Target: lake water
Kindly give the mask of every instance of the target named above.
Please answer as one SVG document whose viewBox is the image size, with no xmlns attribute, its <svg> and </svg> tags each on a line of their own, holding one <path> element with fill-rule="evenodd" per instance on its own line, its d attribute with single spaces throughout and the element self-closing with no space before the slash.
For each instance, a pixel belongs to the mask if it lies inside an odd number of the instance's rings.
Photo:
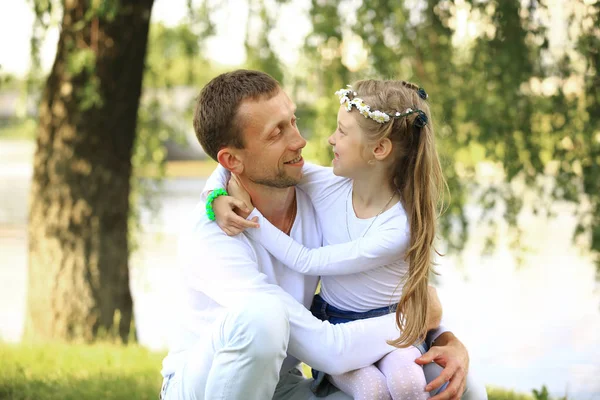
<svg viewBox="0 0 600 400">
<path fill-rule="evenodd" d="M 527 392 L 546 384 L 553 395 L 566 395 L 575 399 L 600 399 L 600 292 L 595 279 L 595 270 L 589 258 L 572 244 L 571 238 L 575 223 L 571 209 L 565 207 L 551 220 L 526 214 L 521 221 L 526 228 L 521 241 L 530 249 L 522 266 L 517 266 L 507 242 L 500 241 L 494 255 L 481 256 L 484 228 L 475 228 L 460 261 L 457 257 L 443 257 L 439 266 L 439 293 L 444 307 L 445 321 L 470 350 L 472 370 L 487 384 Z M 140 247 L 131 260 L 131 283 L 140 342 L 152 349 L 164 349 L 167 342 L 167 327 L 172 317 L 170 308 L 178 291 L 174 264 L 178 227 L 196 202 L 204 183 L 203 179 L 169 179 L 159 199 L 163 209 L 153 218 L 147 210 L 142 216 L 145 233 L 140 236 Z M 31 174 L 31 145 L 15 142 L 0 142 L 0 340 L 18 341 L 22 332 L 25 306 L 26 282 L 26 206 Z M 479 219 L 479 209 L 473 205 L 467 212 L 473 221 Z"/>
</svg>

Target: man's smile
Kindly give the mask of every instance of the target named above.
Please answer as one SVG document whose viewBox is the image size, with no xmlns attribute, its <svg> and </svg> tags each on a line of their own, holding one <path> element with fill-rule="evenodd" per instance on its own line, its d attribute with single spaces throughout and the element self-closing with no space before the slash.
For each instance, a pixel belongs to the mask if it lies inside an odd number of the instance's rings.
<svg viewBox="0 0 600 400">
<path fill-rule="evenodd" d="M 289 161 L 285 162 L 284 163 L 284 164 L 291 165 L 298 164 L 302 162 L 303 160 L 302 156 L 300 154 L 299 156 Z"/>
</svg>

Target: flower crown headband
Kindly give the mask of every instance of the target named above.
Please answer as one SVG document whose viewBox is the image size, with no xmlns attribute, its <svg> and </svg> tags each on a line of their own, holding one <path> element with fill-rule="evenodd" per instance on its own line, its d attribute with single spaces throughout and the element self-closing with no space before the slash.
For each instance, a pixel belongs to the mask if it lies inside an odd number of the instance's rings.
<svg viewBox="0 0 600 400">
<path fill-rule="evenodd" d="M 414 122 L 414 126 L 421 128 L 427 124 L 428 120 L 427 115 L 423 111 L 416 108 L 408 108 L 402 112 L 397 111 L 393 114 L 388 114 L 378 110 L 371 111 L 370 106 L 365 103 L 362 99 L 354 96 L 357 96 L 357 92 L 353 91 L 351 85 L 347 85 L 348 89 L 340 89 L 334 93 L 339 97 L 341 106 L 343 104 L 349 113 L 354 105 L 365 118 L 370 118 L 381 124 L 388 122 L 392 118 L 398 119 L 417 113 L 418 115 Z M 426 100 L 428 96 L 424 89 L 420 88 L 416 91 L 422 99 Z"/>
</svg>

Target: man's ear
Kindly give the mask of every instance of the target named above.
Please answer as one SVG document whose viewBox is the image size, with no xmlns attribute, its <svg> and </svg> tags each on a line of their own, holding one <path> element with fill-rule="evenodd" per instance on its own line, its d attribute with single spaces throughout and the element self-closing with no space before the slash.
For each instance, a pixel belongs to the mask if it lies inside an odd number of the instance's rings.
<svg viewBox="0 0 600 400">
<path fill-rule="evenodd" d="M 389 138 L 385 138 L 380 140 L 378 144 L 373 148 L 373 155 L 376 160 L 381 161 L 387 158 L 391 153 L 393 148 L 393 144 Z"/>
<path fill-rule="evenodd" d="M 229 171 L 238 175 L 242 173 L 244 169 L 243 163 L 239 153 L 233 149 L 227 148 L 227 147 L 220 150 L 217 154 L 217 159 L 220 164 Z"/>
</svg>

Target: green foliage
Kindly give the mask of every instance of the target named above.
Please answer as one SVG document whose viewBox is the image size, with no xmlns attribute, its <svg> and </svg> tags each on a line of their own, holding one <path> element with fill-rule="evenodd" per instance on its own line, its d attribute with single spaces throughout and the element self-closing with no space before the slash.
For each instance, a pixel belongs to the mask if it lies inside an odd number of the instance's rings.
<svg viewBox="0 0 600 400">
<path fill-rule="evenodd" d="M 248 0 L 249 16 L 245 45 L 248 58 L 245 67 L 266 71 L 290 87 L 299 107 L 300 126 L 310 139 L 306 152 L 307 157 L 329 164 L 331 156 L 326 140 L 334 129 L 337 104 L 332 92 L 357 79 L 372 77 L 410 80 L 428 90 L 440 152 L 451 194 L 451 204 L 442 221 L 441 232 L 450 250 L 460 250 L 466 241 L 469 229 L 464 207 L 468 201 L 483 205 L 484 215 L 479 223 L 489 224 L 492 232 L 496 233 L 499 213 L 510 226 L 510 241 L 519 249 L 519 215 L 525 206 L 535 213 L 553 214 L 553 205 L 563 202 L 577 205 L 578 226 L 576 233 L 597 258 L 600 252 L 600 79 L 598 75 L 600 39 L 598 24 L 600 4 L 572 0 L 565 9 L 570 25 L 582 28 L 569 30 L 571 49 L 558 53 L 550 48 L 550 33 L 541 21 L 547 20 L 548 6 L 545 0 L 533 0 L 528 2 L 428 0 L 409 7 L 401 2 L 378 0 L 351 1 L 312 0 L 309 14 L 314 29 L 306 38 L 301 65 L 294 69 L 284 69 L 271 45 L 269 35 L 275 25 L 282 0 L 271 4 L 261 0 Z M 181 129 L 165 118 L 165 99 L 150 90 L 189 86 L 200 87 L 219 72 L 203 56 L 205 39 L 215 33 L 212 15 L 227 6 L 226 2 L 205 2 L 197 9 L 188 1 L 188 19 L 176 27 L 152 25 L 150 37 L 134 164 L 137 171 L 148 164 L 163 163 L 165 154 L 161 143 L 181 136 Z M 32 38 L 33 66 L 31 82 L 39 79 L 38 45 L 61 5 L 58 1 L 32 0 L 37 17 Z M 86 74 L 88 82 L 80 96 L 82 108 L 99 105 L 98 82 L 94 80 L 93 52 L 81 49 L 69 61 L 70 71 Z M 83 21 L 111 17 L 119 5 L 117 0 L 94 1 Z M 458 41 L 460 11 L 479 29 L 475 36 Z M 483 162 L 503 178 L 489 183 L 477 171 Z M 363 58 L 344 54 L 349 45 L 358 46 L 367 55 Z M 180 116 L 181 120 L 190 121 L 192 104 Z M 534 194 L 535 200 L 530 204 L 523 201 L 526 193 Z M 487 249 L 493 249 L 496 237 L 489 237 Z"/>
<path fill-rule="evenodd" d="M 0 344 L 0 399 L 23 400 L 74 400 L 87 399 L 91 400 L 118 399 L 126 400 L 135 399 L 156 399 L 161 385 L 160 364 L 164 354 L 153 353 L 139 346 L 125 346 L 103 343 L 91 345 L 41 343 L 16 345 Z"/>
<path fill-rule="evenodd" d="M 566 396 L 557 398 L 555 397 L 551 397 L 546 386 L 544 384 L 540 390 L 533 389 L 531 394 L 519 393 L 495 387 L 487 387 L 488 400 L 566 400 L 569 398 Z"/>
<path fill-rule="evenodd" d="M 144 83 L 144 88 L 170 87 L 182 85 L 193 85 L 197 82 L 210 79 L 212 71 L 207 61 L 201 55 L 201 43 L 203 39 L 193 32 L 189 25 L 183 24 L 173 27 L 167 27 L 160 23 L 151 25 Z"/>
<path fill-rule="evenodd" d="M 130 214 L 129 218 L 130 250 L 137 247 L 137 235 L 140 230 L 140 207 L 149 208 L 154 216 L 160 205 L 156 196 L 165 173 L 167 151 L 165 142 L 183 143 L 186 129 L 191 129 L 191 123 L 181 123 L 191 120 L 193 101 L 186 107 L 174 106 L 172 101 L 176 94 L 176 89 L 182 86 L 200 86 L 221 71 L 211 66 L 203 56 L 203 44 L 205 39 L 214 33 L 214 27 L 210 19 L 208 6 L 205 2 L 196 9 L 188 2 L 188 19 L 176 27 L 168 27 L 162 24 L 151 24 L 143 87 L 143 93 L 138 112 L 138 121 L 134 152 L 132 160 L 134 173 L 131 179 Z M 66 69 L 69 74 L 83 80 L 83 85 L 75 93 L 81 111 L 102 105 L 101 83 L 96 75 L 96 53 L 93 47 L 81 47 L 70 41 L 64 45 L 70 48 Z M 45 36 L 47 29 L 58 21 L 63 8 L 62 2 L 49 0 L 31 0 L 36 17 L 32 35 L 32 67 L 27 82 L 27 92 L 30 96 L 42 89 L 43 77 L 40 66 L 39 47 Z M 74 34 L 99 19 L 108 20 L 114 19 L 120 7 L 120 0 L 100 1 L 93 0 L 84 16 L 71 28 Z M 11 123 L 1 134 L 12 137 L 22 129 L 30 127 L 30 122 Z M 155 173 L 152 179 L 141 178 L 141 172 L 153 165 Z M 31 136 L 23 129 L 20 136 Z"/>
<path fill-rule="evenodd" d="M 536 400 L 551 400 L 555 398 L 551 397 L 546 386 L 544 384 L 540 390 L 535 389 L 534 388 L 532 392 L 533 394 L 533 398 Z M 555 400 L 567 400 L 568 396 L 564 396 L 557 399 Z"/>
<path fill-rule="evenodd" d="M 340 15 L 340 10 L 352 10 L 352 1 L 313 0 L 310 14 L 314 29 L 306 40 L 305 55 L 311 60 L 305 88 L 317 96 L 305 105 L 316 118 L 305 123 L 312 140 L 309 151 L 326 164 L 330 160 L 325 139 L 333 131 L 338 104 L 333 100 L 333 92 L 354 80 L 371 77 L 413 81 L 428 91 L 438 139 L 438 145 L 451 193 L 451 204 L 443 219 L 441 236 L 446 240 L 450 249 L 459 250 L 466 241 L 469 229 L 464 207 L 469 200 L 484 206 L 484 218 L 479 222 L 489 224 L 492 232 L 497 231 L 499 213 L 508 224 L 515 251 L 520 247 L 518 217 L 525 207 L 531 207 L 533 212 L 552 214 L 555 203 L 566 202 L 578 205 L 579 233 L 597 258 L 600 250 L 600 79 L 598 75 L 600 34 L 597 28 L 600 12 L 600 4 L 583 4 L 573 0 L 564 11 L 577 9 L 578 20 L 574 23 L 583 27 L 570 38 L 576 49 L 560 55 L 550 49 L 548 28 L 541 23 L 549 12 L 545 1 L 515 2 L 493 1 L 472 1 L 462 2 L 429 0 L 409 9 L 403 3 L 384 0 L 364 0 L 355 13 Z M 457 41 L 458 9 L 480 28 L 475 38 Z M 344 47 L 352 43 L 360 45 L 367 55 L 364 61 L 344 59 Z M 483 161 L 503 179 L 490 182 L 482 179 L 478 169 Z M 523 201 L 526 193 L 535 195 L 532 205 Z M 493 248 L 496 236 L 489 237 L 489 249 Z"/>
<path fill-rule="evenodd" d="M 5 90 L 8 88 L 14 88 L 15 82 L 15 77 L 10 74 L 4 73 L 2 70 L 2 65 L 0 65 L 0 90 Z"/>
<path fill-rule="evenodd" d="M 92 0 L 89 8 L 86 12 L 85 16 L 84 21 L 88 22 L 95 18 L 101 18 L 107 20 L 113 20 L 117 15 L 120 5 L 120 0 Z"/>
<path fill-rule="evenodd" d="M 86 77 L 84 86 L 76 90 L 75 95 L 78 99 L 79 107 L 81 111 L 85 111 L 95 107 L 102 107 L 103 101 L 100 92 L 100 79 L 95 75 L 96 63 L 96 53 L 90 48 L 84 48 L 75 50 L 69 53 L 69 57 L 67 60 L 67 71 L 73 76 L 84 76 Z"/>
<path fill-rule="evenodd" d="M 511 391 L 495 387 L 487 387 L 488 400 L 534 400 L 531 394 L 522 393 L 518 393 L 511 390 Z"/>
<path fill-rule="evenodd" d="M 283 83 L 284 74 L 279 59 L 272 49 L 268 39 L 268 35 L 276 22 L 275 13 L 270 13 L 264 1 L 265 0 L 248 0 L 250 12 L 246 35 L 245 46 L 247 57 L 245 68 L 264 71 L 272 76 L 279 81 Z M 262 26 L 256 26 L 259 20 Z"/>
<path fill-rule="evenodd" d="M 172 28 L 159 24 L 153 24 L 151 28 L 144 80 L 144 92 L 138 112 L 138 121 L 134 152 L 132 160 L 134 173 L 131 179 L 132 189 L 130 200 L 129 233 L 130 247 L 134 251 L 137 247 L 137 236 L 141 230 L 140 212 L 142 207 L 150 210 L 155 216 L 160 206 L 156 195 L 161 188 L 162 181 L 165 175 L 167 151 L 165 143 L 169 141 L 182 144 L 185 140 L 185 133 L 183 129 L 191 127 L 191 123 L 187 124 L 177 123 L 181 121 L 191 121 L 192 103 L 182 109 L 173 106 L 173 99 L 177 94 L 176 90 L 183 85 L 192 85 L 196 82 L 210 79 L 209 75 L 212 71 L 207 62 L 199 56 L 203 38 L 194 33 L 188 25 L 182 24 Z M 155 166 L 156 175 L 151 179 L 143 178 L 141 173 L 149 166 Z M 207 34 L 212 31 L 207 28 L 202 31 Z"/>
</svg>

